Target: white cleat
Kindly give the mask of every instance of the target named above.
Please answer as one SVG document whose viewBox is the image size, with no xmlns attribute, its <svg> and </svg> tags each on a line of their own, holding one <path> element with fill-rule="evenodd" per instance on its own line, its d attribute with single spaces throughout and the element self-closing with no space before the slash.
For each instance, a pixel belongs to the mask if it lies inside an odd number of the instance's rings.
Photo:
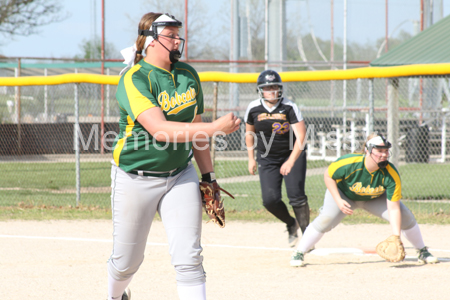
<svg viewBox="0 0 450 300">
<path fill-rule="evenodd" d="M 295 267 L 299 267 L 304 266 L 304 253 L 300 251 L 296 250 L 292 253 L 292 254 L 290 262 L 290 266 Z"/>
<path fill-rule="evenodd" d="M 434 264 L 439 262 L 440 261 L 429 252 L 427 247 L 423 247 L 423 248 L 418 250 L 418 262 L 421 264 Z"/>
</svg>

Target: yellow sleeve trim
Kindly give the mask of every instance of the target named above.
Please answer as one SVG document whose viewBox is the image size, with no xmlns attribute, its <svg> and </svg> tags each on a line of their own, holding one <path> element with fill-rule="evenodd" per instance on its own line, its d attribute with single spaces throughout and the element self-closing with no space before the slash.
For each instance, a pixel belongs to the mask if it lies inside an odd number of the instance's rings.
<svg viewBox="0 0 450 300">
<path fill-rule="evenodd" d="M 135 86 L 132 80 L 132 76 L 140 69 L 141 65 L 135 65 L 131 70 L 126 73 L 124 79 L 124 83 L 125 89 L 132 112 L 135 119 L 143 112 L 155 106 L 148 98 L 141 94 L 139 90 Z"/>
<path fill-rule="evenodd" d="M 152 85 L 150 77 L 150 75 L 153 70 L 151 70 L 148 74 L 148 78 L 150 89 L 150 93 L 152 93 Z"/>
<path fill-rule="evenodd" d="M 197 115 L 198 110 L 198 106 L 195 107 L 194 116 L 191 122 L 191 123 L 194 122 L 195 119 Z"/>
<path fill-rule="evenodd" d="M 393 202 L 401 200 L 402 197 L 401 192 L 401 181 L 399 176 L 397 172 L 389 165 L 386 168 L 388 172 L 394 180 L 395 184 L 395 189 L 391 200 L 389 201 L 393 201 Z"/>
<path fill-rule="evenodd" d="M 330 165 L 328 169 L 328 175 L 329 175 L 331 179 L 333 175 L 340 167 L 353 163 L 360 162 L 363 160 L 363 155 L 355 157 L 351 157 L 341 160 L 337 161 L 331 164 Z"/>
<path fill-rule="evenodd" d="M 127 137 L 131 136 L 132 135 L 132 131 L 134 127 L 135 123 L 134 123 L 129 115 L 127 117 L 128 124 L 126 127 L 126 132 L 125 137 L 121 138 L 117 143 L 113 153 L 113 158 L 117 166 L 119 166 L 120 155 L 124 147 Z"/>
</svg>

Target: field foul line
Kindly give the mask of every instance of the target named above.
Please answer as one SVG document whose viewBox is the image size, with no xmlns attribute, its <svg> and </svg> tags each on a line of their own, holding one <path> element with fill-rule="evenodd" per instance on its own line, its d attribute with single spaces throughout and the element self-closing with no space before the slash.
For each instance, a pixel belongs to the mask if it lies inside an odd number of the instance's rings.
<svg viewBox="0 0 450 300">
<path fill-rule="evenodd" d="M 112 239 L 89 239 L 85 238 L 63 237 L 54 237 L 34 236 L 12 235 L 0 235 L 0 238 L 12 238 L 31 239 L 54 240 L 76 241 L 91 242 L 112 243 Z M 214 247 L 225 248 L 248 249 L 268 250 L 287 251 L 292 251 L 292 248 L 277 248 L 263 247 L 241 246 L 224 245 L 210 244 L 202 244 L 203 247 Z M 160 243 L 148 242 L 147 245 L 160 246 L 168 246 L 168 243 Z"/>
<path fill-rule="evenodd" d="M 85 238 L 63 237 L 54 237 L 34 236 L 12 235 L 0 235 L 0 238 L 10 238 L 29 239 L 52 240 L 75 241 L 89 242 L 112 243 L 112 239 L 91 239 Z M 325 256 L 331 254 L 342 254 L 365 255 L 377 255 L 373 253 L 366 253 L 364 250 L 356 248 L 320 248 L 312 251 L 308 254 L 320 256 Z M 230 248 L 237 249 L 265 250 L 276 251 L 293 251 L 293 248 L 262 247 L 246 246 L 221 245 L 215 244 L 202 244 L 202 247 Z M 160 243 L 148 242 L 147 245 L 158 246 L 168 246 L 168 243 Z M 442 252 L 446 252 L 450 253 L 450 250 L 436 249 L 431 249 L 430 247 L 430 251 Z M 439 260 L 444 261 L 450 261 L 450 258 L 439 258 Z M 417 258 L 414 256 L 407 256 L 407 258 Z"/>
</svg>

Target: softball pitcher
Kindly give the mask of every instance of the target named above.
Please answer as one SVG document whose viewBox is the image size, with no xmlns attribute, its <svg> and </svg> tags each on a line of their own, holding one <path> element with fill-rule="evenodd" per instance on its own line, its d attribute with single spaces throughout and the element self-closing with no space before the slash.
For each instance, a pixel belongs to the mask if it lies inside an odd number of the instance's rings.
<svg viewBox="0 0 450 300">
<path fill-rule="evenodd" d="M 318 217 L 309 225 L 297 248 L 292 254 L 290 265 L 296 267 L 304 265 L 304 255 L 321 239 L 324 234 L 337 226 L 345 216 L 353 214 L 354 209 L 362 208 L 372 214 L 390 222 L 394 235 L 400 236 L 401 231 L 404 236 L 417 250 L 419 263 L 437 263 L 438 259 L 429 252 L 423 241 L 419 227 L 413 214 L 401 201 L 401 181 L 399 173 L 393 164 L 388 161 L 391 144 L 382 136 L 375 133 L 369 135 L 365 145 L 364 154 L 348 154 L 341 157 L 330 165 L 324 175 L 324 180 L 327 188 L 323 206 Z"/>
<path fill-rule="evenodd" d="M 160 215 L 168 238 L 171 260 L 176 272 L 176 279 L 179 298 L 183 300 L 206 299 L 205 274 L 202 264 L 202 248 L 200 244 L 202 206 L 199 189 L 199 180 L 194 167 L 190 162 L 193 155 L 202 174 L 202 180 L 211 181 L 215 179 L 210 158 L 208 137 L 219 131 L 228 134 L 238 129 L 240 121 L 231 113 L 211 123 L 202 123 L 201 115 L 204 111 L 203 94 L 198 75 L 191 66 L 178 61 L 183 50 L 184 40 L 179 37 L 181 22 L 168 14 L 148 13 L 143 16 L 139 24 L 138 35 L 135 45 L 122 51 L 128 67 L 121 77 L 116 96 L 120 110 L 120 132 L 115 141 L 111 174 L 112 188 L 113 249 L 108 264 L 108 299 L 130 299 L 129 283 L 143 261 L 147 238 L 156 212 Z"/>
<path fill-rule="evenodd" d="M 258 165 L 263 202 L 264 207 L 277 218 L 286 224 L 289 244 L 294 247 L 298 238 L 297 232 L 299 227 L 303 233 L 310 221 L 308 200 L 304 190 L 306 173 L 306 154 L 302 144 L 306 135 L 306 127 L 301 113 L 295 103 L 283 97 L 283 87 L 281 79 L 278 73 L 272 70 L 266 70 L 261 72 L 257 80 L 257 90 L 259 98 L 249 104 L 245 115 L 246 129 L 246 142 L 249 160 L 248 165 L 249 172 L 254 176 L 256 169 L 256 160 Z M 295 218 L 291 216 L 282 199 L 281 186 L 284 178 L 290 205 L 294 208 Z M 254 158 L 254 148 L 256 142 L 257 159 Z"/>
</svg>

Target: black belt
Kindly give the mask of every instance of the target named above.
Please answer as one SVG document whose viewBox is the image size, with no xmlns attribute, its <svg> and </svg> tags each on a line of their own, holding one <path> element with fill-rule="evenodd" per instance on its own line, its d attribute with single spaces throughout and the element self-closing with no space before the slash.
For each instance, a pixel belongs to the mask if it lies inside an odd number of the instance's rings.
<svg viewBox="0 0 450 300">
<path fill-rule="evenodd" d="M 132 170 L 127 173 L 129 173 L 140 176 L 153 176 L 158 177 L 156 176 L 166 177 L 163 175 L 167 175 L 170 176 L 175 172 L 181 169 L 183 169 L 187 167 L 187 166 L 192 163 L 190 162 L 185 166 L 176 168 L 172 170 L 168 171 L 155 171 L 137 170 Z"/>
</svg>

